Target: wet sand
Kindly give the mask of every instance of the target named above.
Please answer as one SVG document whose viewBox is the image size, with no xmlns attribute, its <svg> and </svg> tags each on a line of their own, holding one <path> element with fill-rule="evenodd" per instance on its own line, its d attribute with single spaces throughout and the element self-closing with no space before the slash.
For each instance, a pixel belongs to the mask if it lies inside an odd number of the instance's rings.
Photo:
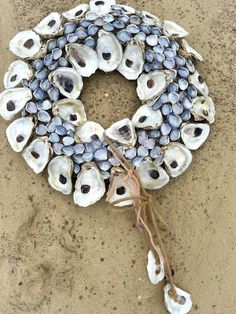
<svg viewBox="0 0 236 314">
<path fill-rule="evenodd" d="M 113 313 L 126 314 L 165 314 L 162 297 L 162 284 L 157 287 L 150 284 L 146 274 L 146 245 L 142 234 L 132 228 L 134 217 L 132 213 L 117 214 L 112 212 L 104 201 L 86 209 L 81 209 L 73 205 L 72 198 L 64 196 L 54 191 L 47 185 L 46 174 L 36 176 L 26 165 L 22 158 L 11 150 L 4 135 L 7 124 L 1 119 L 0 128 L 1 138 L 0 169 L 0 314 L 36 313 L 49 314 L 63 313 L 78 314 L 109 314 Z M 207 314 L 232 314 L 236 312 L 236 286 L 235 269 L 236 261 L 235 160 L 235 111 L 236 105 L 235 72 L 236 64 L 235 53 L 236 47 L 235 0 L 158 1 L 154 0 L 138 1 L 131 0 L 129 4 L 141 10 L 148 10 L 163 18 L 173 19 L 190 31 L 189 42 L 205 56 L 205 62 L 199 66 L 199 70 L 206 79 L 217 106 L 217 118 L 209 139 L 200 151 L 195 152 L 191 168 L 183 175 L 175 179 L 166 187 L 152 195 L 163 209 L 163 215 L 170 229 L 163 235 L 175 272 L 175 278 L 177 285 L 191 292 L 194 303 L 192 313 Z M 86 87 L 82 97 L 89 111 L 89 118 L 98 120 L 105 126 L 116 120 L 133 113 L 137 105 L 134 83 L 126 82 L 119 74 L 103 75 L 98 73 L 86 83 Z M 74 6 L 66 1 L 47 1 L 1 0 L 0 35 L 0 77 L 2 77 L 13 57 L 8 51 L 7 46 L 10 39 L 17 31 L 32 27 L 44 16 L 52 10 L 62 11 Z M 1 81 L 0 88 L 4 87 Z"/>
</svg>

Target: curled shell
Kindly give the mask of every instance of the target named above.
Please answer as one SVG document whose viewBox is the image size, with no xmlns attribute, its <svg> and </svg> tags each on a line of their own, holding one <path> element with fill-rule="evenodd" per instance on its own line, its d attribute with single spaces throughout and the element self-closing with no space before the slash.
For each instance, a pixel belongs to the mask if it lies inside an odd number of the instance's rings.
<svg viewBox="0 0 236 314">
<path fill-rule="evenodd" d="M 104 140 L 104 137 L 103 137 L 105 130 L 100 124 L 92 121 L 86 121 L 82 126 L 78 128 L 76 134 L 76 138 L 77 142 L 90 142 L 97 139 Z"/>
<path fill-rule="evenodd" d="M 161 27 L 162 25 L 162 24 L 159 18 L 156 16 L 147 11 L 142 11 L 143 16 L 144 14 L 143 22 L 148 25 L 152 26 L 156 26 Z"/>
<path fill-rule="evenodd" d="M 197 89 L 203 96 L 207 97 L 209 93 L 209 91 L 208 87 L 206 83 L 200 75 L 198 71 L 195 71 L 189 78 L 189 82 L 194 85 Z"/>
<path fill-rule="evenodd" d="M 147 129 L 158 129 L 161 125 L 163 121 L 163 117 L 161 111 L 159 110 L 153 110 L 151 106 L 145 105 L 144 105 L 140 107 L 134 115 L 132 119 L 132 121 L 135 127 L 140 128 Z"/>
<path fill-rule="evenodd" d="M 72 9 L 67 11 L 62 14 L 65 19 L 69 21 L 79 21 L 85 14 L 89 9 L 89 5 L 87 4 L 81 4 Z"/>
<path fill-rule="evenodd" d="M 147 270 L 149 278 L 152 284 L 156 285 L 163 280 L 165 276 L 164 261 L 164 260 L 159 247 L 157 247 L 159 261 L 157 262 L 156 258 L 153 253 L 152 250 L 149 250 L 148 255 L 148 259 Z"/>
<path fill-rule="evenodd" d="M 196 50 L 191 47 L 185 39 L 182 39 L 181 41 L 181 45 L 184 52 L 184 55 L 188 57 L 193 57 L 198 60 L 201 61 L 203 61 L 203 58 L 201 54 L 196 51 Z"/>
<path fill-rule="evenodd" d="M 28 88 L 14 88 L 12 89 L 8 89 L 4 91 L 0 94 L 0 115 L 6 120 L 12 120 L 15 116 L 15 115 L 21 111 L 28 101 L 32 99 L 32 93 L 30 89 Z"/>
<path fill-rule="evenodd" d="M 186 123 L 188 124 L 184 124 L 181 128 L 181 137 L 183 142 L 188 149 L 192 150 L 196 150 L 205 142 L 209 135 L 210 131 L 210 127 L 208 124 L 198 123 Z"/>
<path fill-rule="evenodd" d="M 6 133 L 8 141 L 12 148 L 15 152 L 21 152 L 24 148 L 31 137 L 34 126 L 33 118 L 31 117 L 24 117 L 15 120 L 10 124 L 6 130 Z"/>
<path fill-rule="evenodd" d="M 61 18 L 61 16 L 60 14 L 56 12 L 52 12 L 39 23 L 33 30 L 40 35 L 46 38 L 48 38 L 61 34 L 63 30 Z"/>
<path fill-rule="evenodd" d="M 74 198 L 74 202 L 78 205 L 82 207 L 87 207 L 95 203 L 102 198 L 105 193 L 106 190 L 104 181 L 100 173 L 100 172 L 95 165 L 96 164 L 91 163 L 87 163 L 82 166 L 82 170 L 81 171 L 78 175 L 77 180 L 75 186 Z"/>
<path fill-rule="evenodd" d="M 71 194 L 72 190 L 72 180 L 71 180 L 73 169 L 73 163 L 71 159 L 65 156 L 59 156 L 54 158 L 50 161 L 50 162 L 48 166 L 48 176 L 49 174 L 48 180 L 49 184 L 56 190 L 62 193 L 67 195 Z"/>
<path fill-rule="evenodd" d="M 35 173 L 37 174 L 42 172 L 48 163 L 52 154 L 52 151 L 51 146 L 47 137 L 36 138 L 23 152 L 22 155 L 26 162 Z"/>
<path fill-rule="evenodd" d="M 176 23 L 172 21 L 166 20 L 165 20 L 163 24 L 163 32 L 166 36 L 171 37 L 178 38 L 182 38 L 188 36 L 189 34 L 186 30 Z"/>
<path fill-rule="evenodd" d="M 164 287 L 164 300 L 166 308 L 170 314 L 186 314 L 190 312 L 192 307 L 192 303 L 190 294 L 174 286 L 175 291 L 178 297 L 178 300 L 175 300 L 171 293 L 171 286 L 172 285 L 168 284 Z"/>
<path fill-rule="evenodd" d="M 62 67 L 54 71 L 54 72 L 50 73 L 49 78 L 50 81 L 54 86 L 58 88 L 62 95 L 63 95 L 68 98 L 77 99 L 79 96 L 83 87 L 83 83 L 81 75 L 74 69 L 70 68 Z"/>
<path fill-rule="evenodd" d="M 8 89 L 16 87 L 20 85 L 23 79 L 25 79 L 29 81 L 33 75 L 33 72 L 31 68 L 26 62 L 19 60 L 17 60 L 10 64 L 8 71 L 5 75 L 4 78 L 4 85 L 6 89 Z"/>
<path fill-rule="evenodd" d="M 189 149 L 187 148 L 183 145 L 179 143 L 171 143 L 164 147 L 163 150 L 164 162 L 167 168 L 167 170 L 171 177 L 176 177 L 180 175 L 187 170 L 187 169 L 190 165 L 192 161 L 192 155 Z"/>
<path fill-rule="evenodd" d="M 90 9 L 91 11 L 96 13 L 98 16 L 102 16 L 105 15 L 111 11 L 111 7 L 116 4 L 116 1 L 114 0 L 91 0 L 90 3 Z"/>
<path fill-rule="evenodd" d="M 198 121 L 206 120 L 211 124 L 213 124 L 215 120 L 215 106 L 213 100 L 211 99 L 213 98 L 201 96 L 203 97 L 198 97 L 193 100 L 193 107 L 191 108 L 191 112 L 193 115 L 195 120 Z"/>
<path fill-rule="evenodd" d="M 111 72 L 117 68 L 121 62 L 122 61 L 123 53 L 122 47 L 120 43 L 114 34 L 101 30 L 99 32 L 96 51 L 97 51 L 98 59 L 98 65 L 99 69 L 105 72 Z"/>
<path fill-rule="evenodd" d="M 169 181 L 169 177 L 167 173 L 162 167 L 157 165 L 153 162 L 150 160 L 146 160 L 139 166 L 136 169 L 142 183 L 145 188 L 150 190 L 159 189 L 165 186 Z"/>
<path fill-rule="evenodd" d="M 62 99 L 54 104 L 52 110 L 54 115 L 57 116 L 57 115 L 63 119 L 70 122 L 75 125 L 78 126 L 83 124 L 87 119 L 84 107 L 81 101 L 80 100 L 68 99 Z"/>
<path fill-rule="evenodd" d="M 96 71 L 98 67 L 98 60 L 96 52 L 91 48 L 87 47 L 87 46 L 74 43 L 66 46 L 67 55 L 68 59 L 73 66 L 80 75 L 85 77 L 89 77 L 96 72 Z"/>
</svg>

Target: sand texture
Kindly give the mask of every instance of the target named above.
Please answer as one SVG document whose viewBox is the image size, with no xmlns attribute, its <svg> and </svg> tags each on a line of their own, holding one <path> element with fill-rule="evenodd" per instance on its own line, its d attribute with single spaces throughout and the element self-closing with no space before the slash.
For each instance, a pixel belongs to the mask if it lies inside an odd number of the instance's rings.
<svg viewBox="0 0 236 314">
<path fill-rule="evenodd" d="M 150 284 L 146 274 L 146 251 L 147 247 L 142 234 L 133 228 L 134 216 L 131 212 L 120 214 L 114 213 L 104 201 L 86 209 L 80 209 L 73 204 L 72 197 L 66 197 L 54 191 L 48 186 L 46 174 L 36 175 L 28 168 L 22 158 L 11 150 L 4 135 L 7 124 L 1 119 L 0 130 L 0 314 L 19 314 L 24 313 L 61 314 L 166 314 L 163 304 L 162 284 L 157 287 Z M 199 65 L 199 70 L 206 79 L 217 107 L 217 117 L 209 139 L 200 151 L 195 152 L 192 166 L 185 174 L 171 181 L 169 185 L 160 191 L 154 192 L 153 196 L 163 209 L 163 215 L 169 227 L 168 231 L 162 234 L 175 272 L 175 279 L 178 286 L 192 293 L 193 305 L 192 313 L 205 314 L 236 314 L 236 277 L 235 273 L 236 257 L 236 205 L 235 181 L 236 157 L 235 153 L 236 63 L 236 15 L 235 0 L 200 0 L 180 1 L 132 0 L 128 3 L 140 10 L 148 10 L 163 18 L 172 19 L 184 26 L 190 33 L 189 42 L 205 56 L 205 62 Z M 135 91 L 135 83 L 125 81 L 120 75 L 115 73 L 107 75 L 99 73 L 86 81 L 82 99 L 88 108 L 89 118 L 99 120 L 106 128 L 111 122 L 131 115 L 139 104 Z M 2 79 L 9 63 L 15 59 L 8 50 L 8 42 L 17 31 L 33 27 L 40 19 L 51 11 L 62 11 L 70 8 L 78 3 L 63 0 L 53 1 L 0 0 L 1 15 L 0 20 L 0 89 L 3 89 Z"/>
</svg>

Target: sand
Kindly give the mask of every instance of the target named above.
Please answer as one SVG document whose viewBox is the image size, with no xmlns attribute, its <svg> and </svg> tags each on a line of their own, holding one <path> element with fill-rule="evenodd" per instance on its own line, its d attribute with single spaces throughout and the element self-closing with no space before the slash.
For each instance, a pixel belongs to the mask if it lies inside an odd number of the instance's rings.
<svg viewBox="0 0 236 314">
<path fill-rule="evenodd" d="M 1 136 L 0 167 L 0 243 L 1 247 L 0 262 L 0 314 L 36 313 L 49 314 L 63 313 L 78 314 L 108 314 L 112 313 L 125 314 L 166 314 L 163 304 L 162 283 L 157 287 L 150 284 L 146 274 L 146 245 L 142 234 L 132 228 L 134 217 L 132 213 L 116 214 L 102 201 L 96 205 L 84 210 L 73 205 L 72 198 L 61 195 L 48 187 L 45 174 L 36 176 L 26 165 L 22 158 L 11 150 L 4 135 L 7 123 L 1 120 L 0 129 Z M 175 278 L 177 285 L 191 292 L 194 303 L 192 313 L 207 314 L 230 314 L 236 312 L 236 285 L 235 268 L 236 262 L 235 159 L 235 110 L 236 106 L 235 71 L 236 66 L 235 51 L 236 47 L 235 0 L 158 1 L 154 0 L 138 1 L 133 0 L 128 3 L 141 10 L 149 10 L 162 18 L 172 19 L 180 23 L 192 33 L 188 40 L 205 56 L 205 62 L 198 67 L 206 79 L 217 106 L 217 118 L 209 139 L 202 149 L 193 154 L 194 158 L 191 168 L 183 175 L 175 179 L 166 187 L 160 191 L 154 192 L 153 196 L 163 209 L 163 215 L 170 229 L 163 236 L 175 273 Z M 98 73 L 86 83 L 85 90 L 82 97 L 88 108 L 90 119 L 96 119 L 106 127 L 112 122 L 132 114 L 138 105 L 134 84 L 123 80 L 119 74 L 102 75 Z M 49 1 L 1 0 L 0 35 L 0 77 L 2 77 L 13 57 L 6 48 L 10 39 L 17 31 L 32 27 L 44 16 L 52 10 L 64 11 L 74 5 L 63 0 Z"/>
</svg>

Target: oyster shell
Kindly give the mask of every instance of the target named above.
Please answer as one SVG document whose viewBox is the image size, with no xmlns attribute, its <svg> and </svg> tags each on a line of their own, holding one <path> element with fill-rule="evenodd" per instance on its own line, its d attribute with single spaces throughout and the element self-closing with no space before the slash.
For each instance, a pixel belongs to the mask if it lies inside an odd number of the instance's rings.
<svg viewBox="0 0 236 314">
<path fill-rule="evenodd" d="M 9 44 L 10 51 L 15 55 L 23 59 L 34 59 L 38 58 L 42 56 L 46 53 L 46 47 L 42 45 L 41 41 L 40 36 L 33 31 L 31 30 L 25 30 L 27 31 L 22 31 L 16 34 L 11 40 Z"/>
<path fill-rule="evenodd" d="M 8 71 L 5 75 L 4 78 L 4 85 L 6 89 L 8 89 L 16 87 L 20 85 L 23 79 L 25 79 L 29 81 L 33 75 L 33 72 L 31 68 L 26 62 L 19 60 L 17 60 L 10 64 Z"/>
<path fill-rule="evenodd" d="M 164 300 L 166 308 L 170 314 L 186 314 L 190 312 L 192 307 L 191 295 L 188 293 L 180 289 L 175 286 L 174 287 L 178 297 L 178 300 L 176 300 L 172 297 L 171 292 L 171 286 L 172 285 L 168 284 L 164 287 Z"/>
<path fill-rule="evenodd" d="M 109 127 L 105 132 L 108 137 L 113 140 L 119 143 L 128 147 L 131 147 L 135 145 L 137 138 L 135 130 L 133 125 L 131 121 L 127 118 L 124 119 L 117 122 L 116 122 Z"/>
<path fill-rule="evenodd" d="M 203 96 L 207 97 L 209 93 L 209 91 L 208 87 L 206 83 L 200 75 L 198 71 L 195 71 L 189 78 L 189 82 L 194 85 L 197 89 Z"/>
<path fill-rule="evenodd" d="M 98 61 L 98 65 L 99 69 L 105 72 L 111 72 L 117 68 L 121 62 L 122 61 L 123 53 L 122 47 L 120 43 L 114 34 L 106 31 L 100 30 L 99 32 L 96 51 L 97 51 Z"/>
<path fill-rule="evenodd" d="M 35 173 L 37 174 L 42 172 L 48 163 L 52 154 L 52 151 L 51 146 L 47 137 L 41 137 L 36 139 L 23 151 L 22 155 L 26 162 Z"/>
<path fill-rule="evenodd" d="M 196 50 L 191 47 L 185 39 L 182 39 L 181 42 L 181 46 L 184 52 L 184 55 L 188 57 L 193 57 L 198 60 L 201 61 L 203 61 L 203 58 L 201 54 L 196 51 Z"/>
<path fill-rule="evenodd" d="M 31 137 L 34 126 L 33 118 L 31 117 L 24 117 L 15 120 L 10 124 L 6 130 L 6 133 L 8 141 L 12 148 L 15 152 L 21 152 L 24 148 Z"/>
<path fill-rule="evenodd" d="M 76 204 L 82 207 L 87 207 L 95 203 L 102 198 L 105 193 L 106 190 L 104 181 L 101 175 L 99 170 L 97 168 L 94 163 L 87 163 L 82 166 L 82 170 L 81 171 L 78 175 L 77 180 L 75 185 L 74 200 L 75 204 Z"/>
<path fill-rule="evenodd" d="M 48 181 L 51 187 L 56 190 L 64 194 L 68 195 L 72 193 L 72 180 L 71 180 L 73 169 L 73 163 L 71 159 L 65 156 L 59 156 L 54 158 L 53 158 L 48 165 Z"/>
<path fill-rule="evenodd" d="M 121 4 L 115 4 L 117 5 L 113 6 L 113 9 L 116 10 L 116 9 L 120 10 L 120 9 L 126 13 L 124 14 L 131 15 L 136 13 L 136 10 L 133 8 L 127 5 Z"/>
<path fill-rule="evenodd" d="M 67 55 L 68 59 L 72 65 L 81 76 L 88 77 L 95 73 L 98 67 L 98 60 L 96 52 L 91 48 L 87 47 L 87 46 L 74 43 L 66 46 Z"/>
<path fill-rule="evenodd" d="M 151 26 L 155 26 L 162 27 L 162 24 L 159 18 L 156 16 L 147 11 L 142 11 L 143 16 L 144 14 L 143 23 L 144 23 Z"/>
<path fill-rule="evenodd" d="M 72 9 L 67 11 L 62 14 L 65 19 L 69 21 L 79 21 L 85 14 L 89 9 L 89 5 L 87 4 L 81 4 Z"/>
<path fill-rule="evenodd" d="M 192 161 L 192 155 L 190 151 L 190 150 L 183 145 L 179 143 L 171 143 L 164 147 L 163 150 L 164 162 L 166 166 L 167 170 L 171 177 L 176 177 L 180 175 L 187 170 L 187 169 L 190 165 Z"/>
<path fill-rule="evenodd" d="M 62 34 L 63 30 L 62 22 L 60 14 L 56 12 L 52 12 L 39 23 L 33 30 L 40 35 L 46 38 L 49 38 L 57 35 Z"/>
<path fill-rule="evenodd" d="M 147 270 L 149 278 L 152 284 L 156 285 L 163 280 L 165 276 L 164 261 L 164 260 L 159 247 L 157 247 L 158 255 L 159 259 L 159 263 L 158 264 L 156 258 L 154 255 L 152 251 L 153 250 L 149 250 L 148 255 L 148 259 Z"/>
<path fill-rule="evenodd" d="M 195 150 L 197 149 L 205 142 L 209 135 L 210 131 L 210 127 L 208 124 L 198 123 L 186 123 L 188 124 L 184 124 L 181 128 L 181 137 L 186 147 L 191 150 Z"/>
<path fill-rule="evenodd" d="M 207 120 L 210 124 L 213 124 L 215 120 L 215 106 L 213 100 L 211 99 L 213 98 L 201 96 L 203 97 L 198 97 L 193 100 L 193 106 L 190 110 L 193 115 L 194 115 L 194 119 L 197 121 Z"/>
<path fill-rule="evenodd" d="M 58 116 L 67 121 L 68 121 L 77 126 L 82 125 L 87 119 L 84 107 L 81 101 L 80 100 L 68 99 L 63 99 L 59 101 L 55 103 L 54 103 L 52 111 L 55 116 L 59 115 Z"/>
<path fill-rule="evenodd" d="M 171 72 L 169 71 L 154 71 L 147 74 L 143 74 L 138 78 L 137 83 L 137 94 L 140 99 L 142 102 L 146 102 L 152 100 L 153 100 L 162 94 L 166 89 L 169 83 L 173 81 L 173 77 Z"/>
<path fill-rule="evenodd" d="M 15 116 L 15 115 L 21 111 L 28 101 L 32 99 L 32 93 L 30 89 L 26 88 L 14 88 L 12 89 L 8 89 L 4 91 L 0 94 L 0 115 L 6 120 L 12 120 Z"/>
<path fill-rule="evenodd" d="M 115 5 L 116 3 L 116 1 L 114 0 L 91 0 L 90 3 L 90 9 L 91 11 L 96 13 L 97 15 L 102 16 L 108 14 L 111 10 L 112 5 Z"/>
<path fill-rule="evenodd" d="M 91 140 L 97 139 L 104 140 L 104 136 L 103 136 L 105 131 L 103 127 L 98 123 L 91 121 L 86 121 L 83 125 L 78 128 L 76 132 L 76 138 L 77 142 L 83 142 L 87 143 L 93 141 Z"/>
<path fill-rule="evenodd" d="M 81 75 L 74 69 L 65 67 L 57 68 L 54 72 L 50 73 L 49 78 L 50 82 L 56 87 L 58 88 L 61 94 L 68 98 L 77 99 L 79 96 L 83 87 L 83 83 Z"/>
<path fill-rule="evenodd" d="M 117 70 L 127 79 L 130 80 L 136 80 L 143 71 L 144 61 L 144 55 L 143 50 L 144 52 L 143 46 L 137 41 L 136 40 L 132 40 L 127 46 L 124 52 L 124 54 L 121 62 Z"/>
<path fill-rule="evenodd" d="M 189 34 L 186 30 L 176 23 L 172 21 L 166 20 L 165 20 L 163 24 L 163 32 L 166 36 L 171 37 L 178 38 L 182 38 L 188 36 Z"/>
<path fill-rule="evenodd" d="M 160 189 L 166 185 L 169 181 L 169 177 L 167 173 L 162 167 L 157 165 L 153 162 L 150 160 L 146 160 L 139 166 L 136 169 L 137 172 L 144 187 L 144 188 L 152 190 L 156 189 Z"/>
<path fill-rule="evenodd" d="M 162 114 L 160 110 L 153 110 L 151 106 L 145 105 L 143 105 L 137 110 L 132 119 L 132 121 L 135 127 L 140 128 L 147 129 L 159 129 L 163 121 L 163 117 Z"/>
</svg>

